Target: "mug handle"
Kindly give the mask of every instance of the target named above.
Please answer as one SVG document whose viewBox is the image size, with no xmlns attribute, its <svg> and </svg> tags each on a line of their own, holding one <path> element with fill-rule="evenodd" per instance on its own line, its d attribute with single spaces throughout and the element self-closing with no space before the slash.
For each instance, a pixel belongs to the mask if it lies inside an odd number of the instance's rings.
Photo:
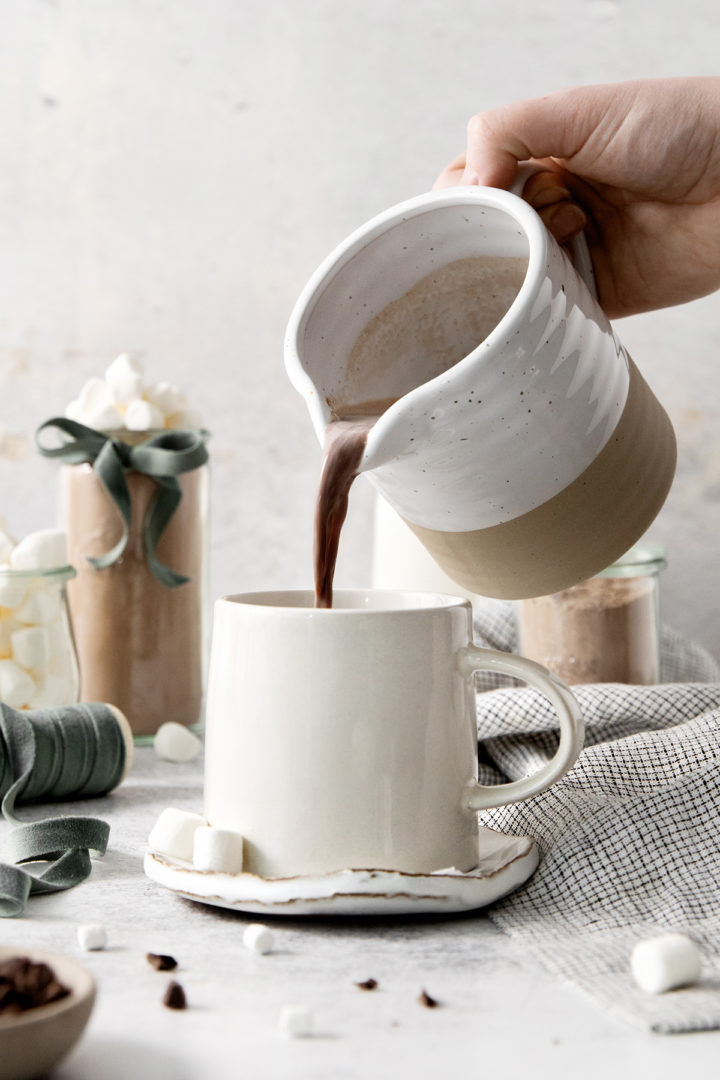
<svg viewBox="0 0 720 1080">
<path fill-rule="evenodd" d="M 597 286 L 592 261 L 584 231 L 570 240 L 569 246 L 572 254 L 572 262 L 578 274 L 585 284 L 592 297 L 597 301 L 598 297 Z M 514 194 L 521 197 L 526 183 L 529 178 L 537 173 L 547 171 L 543 165 L 534 162 L 524 161 L 519 164 L 518 175 L 509 190 Z"/>
<path fill-rule="evenodd" d="M 470 644 L 461 651 L 459 659 L 460 670 L 468 677 L 477 671 L 490 671 L 512 676 L 525 682 L 543 694 L 555 708 L 560 721 L 560 741 L 554 757 L 533 775 L 509 783 L 491 786 L 473 784 L 467 789 L 464 801 L 466 808 L 475 811 L 521 801 L 546 789 L 568 772 L 577 759 L 583 746 L 584 734 L 584 721 L 577 701 L 567 686 L 545 667 L 533 661 L 510 654 L 486 649 Z"/>
</svg>

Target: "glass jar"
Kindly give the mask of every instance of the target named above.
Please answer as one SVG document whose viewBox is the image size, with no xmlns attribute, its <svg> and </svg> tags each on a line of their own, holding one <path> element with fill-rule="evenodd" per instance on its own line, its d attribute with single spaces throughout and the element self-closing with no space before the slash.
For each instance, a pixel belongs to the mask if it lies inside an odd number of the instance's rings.
<svg viewBox="0 0 720 1080">
<path fill-rule="evenodd" d="M 519 650 L 522 654 L 543 664 L 569 684 L 610 682 L 651 685 L 659 681 L 659 573 L 666 565 L 664 548 L 658 544 L 640 543 L 599 575 L 560 592 L 518 602 Z"/>
<path fill-rule="evenodd" d="M 80 670 L 80 700 L 108 702 L 126 714 L 135 737 L 152 736 L 163 722 L 172 720 L 189 727 L 201 721 L 203 704 L 204 621 L 208 560 L 208 467 L 204 464 L 176 476 L 182 495 L 160 536 L 155 553 L 159 562 L 188 580 L 172 588 L 153 575 L 148 558 L 146 529 L 149 509 L 159 489 L 159 481 L 129 468 L 123 473 L 130 500 L 129 535 L 123 553 L 110 565 L 98 570 L 89 560 L 111 552 L 123 534 L 122 515 L 90 462 L 62 466 L 60 481 L 69 557 L 78 572 L 68 592 Z M 137 445 L 155 433 L 113 432 L 112 437 Z"/>
<path fill-rule="evenodd" d="M 78 666 L 68 611 L 67 585 L 75 576 L 74 567 L 67 565 L 42 570 L 24 571 L 0 567 L 0 700 L 13 708 L 36 709 L 77 703 L 79 695 Z"/>
</svg>

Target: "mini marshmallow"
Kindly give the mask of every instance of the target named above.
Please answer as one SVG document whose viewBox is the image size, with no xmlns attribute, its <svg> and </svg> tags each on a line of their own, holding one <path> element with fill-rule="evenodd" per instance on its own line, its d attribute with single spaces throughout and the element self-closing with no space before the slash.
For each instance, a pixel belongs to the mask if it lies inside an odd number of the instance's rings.
<svg viewBox="0 0 720 1080">
<path fill-rule="evenodd" d="M 168 721 L 161 725 L 156 732 L 154 740 L 154 748 L 156 753 L 161 759 L 177 763 L 184 763 L 194 760 L 200 752 L 202 745 L 201 740 L 185 726 L 173 721 Z"/>
<path fill-rule="evenodd" d="M 0 567 L 0 607 L 13 609 L 22 604 L 28 590 L 28 580 L 13 578 L 12 569 L 9 565 Z"/>
<path fill-rule="evenodd" d="M 36 687 L 34 680 L 13 660 L 0 660 L 0 700 L 11 707 L 16 708 L 29 704 L 35 693 Z"/>
<path fill-rule="evenodd" d="M 187 397 L 177 386 L 163 381 L 146 388 L 144 394 L 145 399 L 163 413 L 168 415 L 180 413 L 187 409 L 188 403 Z"/>
<path fill-rule="evenodd" d="M 129 405 L 132 401 L 142 397 L 143 387 L 142 369 L 136 360 L 128 354 L 120 354 L 108 367 L 105 374 L 105 379 L 110 389 L 113 402 L 118 405 Z"/>
<path fill-rule="evenodd" d="M 644 992 L 656 994 L 694 983 L 700 978 L 702 965 L 699 950 L 693 941 L 683 934 L 672 933 L 643 941 L 635 945 L 631 957 L 631 971 L 636 982 Z"/>
<path fill-rule="evenodd" d="M 11 635 L 14 631 L 21 628 L 21 624 L 16 621 L 12 616 L 7 615 L 4 617 L 0 618 L 0 658 L 11 658 L 12 654 Z"/>
<path fill-rule="evenodd" d="M 46 625 L 51 623 L 59 617 L 61 609 L 61 603 L 59 590 L 40 587 L 29 591 L 24 601 L 15 612 L 15 617 L 20 623 L 36 625 Z"/>
<path fill-rule="evenodd" d="M 197 829 L 208 824 L 202 816 L 173 808 L 167 808 L 161 814 L 151 832 L 148 841 L 149 847 L 165 855 L 186 861 L 191 861 L 193 856 L 194 836 Z"/>
<path fill-rule="evenodd" d="M 82 423 L 89 427 L 101 432 L 115 431 L 122 428 L 124 424 L 123 418 L 118 409 L 111 405 L 95 410 L 83 411 L 77 419 Z"/>
<path fill-rule="evenodd" d="M 237 833 L 203 824 L 195 830 L 192 859 L 194 868 L 198 870 L 220 872 L 231 874 L 241 873 L 243 865 L 243 837 Z"/>
<path fill-rule="evenodd" d="M 51 528 L 30 533 L 19 542 L 13 550 L 10 557 L 11 569 L 29 571 L 49 569 L 67 564 L 67 542 L 65 532 Z"/>
<path fill-rule="evenodd" d="M 248 950 L 263 955 L 267 954 L 272 951 L 274 943 L 274 937 L 269 928 L 261 924 L 249 924 L 245 930 L 243 936 L 243 943 Z"/>
<path fill-rule="evenodd" d="M 93 951 L 102 950 L 106 948 L 108 940 L 107 932 L 104 926 L 97 924 L 83 925 L 78 928 L 77 935 L 79 944 L 82 949 L 86 951 Z"/>
<path fill-rule="evenodd" d="M 195 410 L 183 410 L 167 416 L 165 422 L 167 428 L 189 430 L 202 428 L 202 417 L 200 413 Z"/>
<path fill-rule="evenodd" d="M 282 1036 L 287 1039 L 311 1036 L 313 1029 L 313 1017 L 311 1011 L 304 1006 L 293 1005 L 282 1008 L 279 1020 L 279 1029 Z"/>
<path fill-rule="evenodd" d="M 0 531 L 0 563 L 5 563 L 9 561 L 10 555 L 15 545 L 14 540 L 7 534 L 4 531 Z"/>
<path fill-rule="evenodd" d="M 77 702 L 77 687 L 69 672 L 65 675 L 45 673 L 40 680 L 33 697 L 28 703 L 32 709 L 38 709 L 70 704 Z"/>
<path fill-rule="evenodd" d="M 86 415 L 100 412 L 107 407 L 113 407 L 113 396 L 109 385 L 102 379 L 98 377 L 92 377 L 83 385 L 78 396 L 77 403 L 81 414 Z"/>
<path fill-rule="evenodd" d="M 128 406 L 124 418 L 124 425 L 128 430 L 143 431 L 164 427 L 165 418 L 163 413 L 148 401 L 140 400 L 134 400 Z"/>
<path fill-rule="evenodd" d="M 24 627 L 11 633 L 10 636 L 13 660 L 23 668 L 38 671 L 42 671 L 47 665 L 49 654 L 49 636 L 46 628 L 38 626 Z"/>
</svg>

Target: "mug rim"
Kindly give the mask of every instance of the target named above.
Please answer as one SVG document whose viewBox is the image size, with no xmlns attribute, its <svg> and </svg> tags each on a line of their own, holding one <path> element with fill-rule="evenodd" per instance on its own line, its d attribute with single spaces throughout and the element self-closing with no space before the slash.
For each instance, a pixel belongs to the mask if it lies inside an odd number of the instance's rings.
<svg viewBox="0 0 720 1080">
<path fill-rule="evenodd" d="M 427 611 L 443 611 L 465 608 L 472 612 L 471 602 L 464 597 L 437 592 L 422 592 L 414 590 L 360 588 L 338 588 L 333 590 L 333 608 L 314 608 L 314 590 L 307 588 L 294 588 L 261 590 L 222 595 L 216 599 L 217 605 L 306 617 L 334 618 L 353 616 L 416 614 Z M 346 603 L 351 599 L 362 602 L 354 606 L 343 605 L 343 599 Z M 379 602 L 379 607 L 368 603 L 371 599 Z M 294 599 L 302 599 L 303 603 L 290 603 Z"/>
</svg>

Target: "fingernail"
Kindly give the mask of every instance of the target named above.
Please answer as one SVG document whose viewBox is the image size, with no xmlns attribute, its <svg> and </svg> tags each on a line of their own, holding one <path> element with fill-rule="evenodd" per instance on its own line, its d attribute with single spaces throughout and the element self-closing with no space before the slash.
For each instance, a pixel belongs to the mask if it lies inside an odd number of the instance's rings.
<svg viewBox="0 0 720 1080">
<path fill-rule="evenodd" d="M 462 184 L 466 186 L 479 186 L 479 177 L 476 171 L 466 168 L 462 177 Z"/>
<path fill-rule="evenodd" d="M 564 203 L 548 210 L 541 215 L 546 226 L 559 243 L 564 243 L 583 230 L 587 222 L 586 215 L 578 205 L 570 203 Z"/>
</svg>

